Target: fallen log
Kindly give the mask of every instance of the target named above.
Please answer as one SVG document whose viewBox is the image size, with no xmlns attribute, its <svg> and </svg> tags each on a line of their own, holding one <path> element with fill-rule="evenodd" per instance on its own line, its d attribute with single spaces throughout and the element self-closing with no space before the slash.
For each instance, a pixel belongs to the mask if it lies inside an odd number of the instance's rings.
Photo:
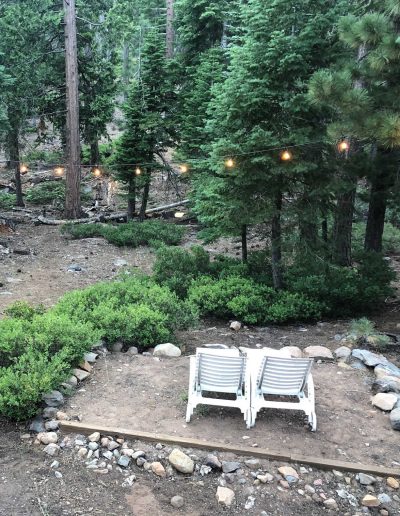
<svg viewBox="0 0 400 516">
<path fill-rule="evenodd" d="M 124 213 L 116 213 L 108 215 L 103 213 L 91 216 L 84 218 L 72 220 L 63 220 L 49 219 L 43 216 L 38 216 L 38 221 L 43 224 L 48 225 L 79 224 L 101 222 L 109 221 L 113 220 L 126 219 L 128 214 Z M 177 207 L 186 205 L 190 202 L 187 199 L 182 201 L 150 209 L 146 211 L 146 214 L 150 214 L 165 211 Z"/>
</svg>

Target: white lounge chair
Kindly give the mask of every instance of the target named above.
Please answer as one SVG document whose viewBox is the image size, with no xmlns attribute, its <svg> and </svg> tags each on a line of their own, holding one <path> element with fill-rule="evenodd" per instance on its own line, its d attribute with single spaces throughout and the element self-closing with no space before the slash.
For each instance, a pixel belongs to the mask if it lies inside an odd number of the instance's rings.
<svg viewBox="0 0 400 516">
<path fill-rule="evenodd" d="M 250 378 L 249 369 L 247 366 L 247 357 L 236 349 L 218 349 L 198 348 L 195 356 L 190 356 L 190 374 L 188 400 L 186 416 L 186 421 L 190 422 L 191 417 L 196 406 L 200 404 L 229 407 L 236 407 L 240 409 L 243 414 L 248 428 L 250 427 L 251 418 L 250 403 Z M 204 396 L 204 392 L 215 393 L 235 394 L 235 399 L 231 399 L 213 398 Z"/>
<path fill-rule="evenodd" d="M 308 418 L 308 422 L 312 431 L 316 431 L 317 423 L 315 410 L 314 387 L 313 379 L 310 371 L 313 363 L 313 359 L 291 358 L 283 358 L 264 356 L 258 369 L 252 371 L 253 377 L 252 382 L 251 405 L 251 426 L 255 426 L 255 420 L 258 412 L 263 408 L 272 408 L 296 410 L 304 411 Z M 272 401 L 264 398 L 265 395 L 297 397 L 298 401 L 293 402 L 283 401 Z"/>
</svg>

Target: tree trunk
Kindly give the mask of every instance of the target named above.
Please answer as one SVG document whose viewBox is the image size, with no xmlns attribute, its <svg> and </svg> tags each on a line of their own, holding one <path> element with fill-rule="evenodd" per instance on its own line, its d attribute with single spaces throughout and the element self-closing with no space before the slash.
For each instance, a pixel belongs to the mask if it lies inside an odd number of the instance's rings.
<svg viewBox="0 0 400 516">
<path fill-rule="evenodd" d="M 144 221 L 147 208 L 151 180 L 151 176 L 150 172 L 148 172 L 145 177 L 146 181 L 143 190 L 141 207 L 139 215 L 139 219 L 142 223 Z"/>
<path fill-rule="evenodd" d="M 136 183 L 135 178 L 133 178 L 129 181 L 128 186 L 128 199 L 127 216 L 127 220 L 132 220 L 135 214 L 136 208 Z"/>
<path fill-rule="evenodd" d="M 328 223 L 326 215 L 326 213 L 323 213 L 322 216 L 323 218 L 321 224 L 322 239 L 326 244 L 328 241 Z"/>
<path fill-rule="evenodd" d="M 66 219 L 71 219 L 80 218 L 82 214 L 80 194 L 81 173 L 80 168 L 80 141 L 79 118 L 79 96 L 77 46 L 76 15 L 75 0 L 64 0 L 65 24 L 65 45 L 66 91 L 67 125 L 66 137 L 67 148 L 66 186 L 65 215 Z"/>
<path fill-rule="evenodd" d="M 96 137 L 96 140 L 91 142 L 90 147 L 90 161 L 91 165 L 98 165 L 100 162 L 100 158 L 99 143 Z"/>
<path fill-rule="evenodd" d="M 21 207 L 25 206 L 23 199 L 22 186 L 20 170 L 20 160 L 19 137 L 19 133 L 18 128 L 11 128 L 8 134 L 7 142 L 10 159 L 11 164 L 15 171 L 15 177 L 16 199 L 16 206 Z"/>
<path fill-rule="evenodd" d="M 166 11 L 167 15 L 166 26 L 166 56 L 169 60 L 173 57 L 174 51 L 174 28 L 173 24 L 174 20 L 174 0 L 166 0 Z"/>
<path fill-rule="evenodd" d="M 127 42 L 124 42 L 122 53 L 123 62 L 122 79 L 124 87 L 123 96 L 124 94 L 124 100 L 126 101 L 128 97 L 128 90 L 130 77 L 129 60 L 130 50 L 128 45 Z"/>
<path fill-rule="evenodd" d="M 282 193 L 280 190 L 276 195 L 274 203 L 275 212 L 272 219 L 271 230 L 271 259 L 273 282 L 274 288 L 279 289 L 283 289 L 283 283 L 281 261 L 282 256 L 281 243 L 281 221 L 282 199 Z"/>
<path fill-rule="evenodd" d="M 247 237 L 247 225 L 242 225 L 241 235 L 242 253 L 242 260 L 245 264 L 247 262 L 248 256 Z"/>
<path fill-rule="evenodd" d="M 333 232 L 332 251 L 332 256 L 335 263 L 342 266 L 351 266 L 352 262 L 351 252 L 352 234 L 352 228 L 356 187 L 357 182 L 355 178 L 345 178 L 348 182 L 348 186 L 344 192 L 338 194 Z"/>
</svg>

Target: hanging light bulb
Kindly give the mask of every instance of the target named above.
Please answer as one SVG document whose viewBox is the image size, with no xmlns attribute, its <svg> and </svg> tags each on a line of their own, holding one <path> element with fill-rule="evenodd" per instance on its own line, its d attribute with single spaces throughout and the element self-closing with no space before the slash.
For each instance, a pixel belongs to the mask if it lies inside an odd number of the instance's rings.
<svg viewBox="0 0 400 516">
<path fill-rule="evenodd" d="M 56 167 L 54 170 L 54 175 L 58 177 L 62 177 L 64 173 L 64 168 L 62 167 Z"/>
<path fill-rule="evenodd" d="M 28 166 L 25 164 L 21 164 L 20 167 L 20 173 L 23 174 L 27 173 L 28 171 Z"/>
<path fill-rule="evenodd" d="M 136 176 L 142 175 L 141 174 L 141 170 L 138 166 L 135 170 L 135 172 Z"/>
<path fill-rule="evenodd" d="M 350 146 L 348 141 L 346 140 L 341 140 L 338 144 L 338 148 L 339 152 L 346 152 L 348 151 Z"/>
<path fill-rule="evenodd" d="M 225 161 L 225 166 L 228 168 L 233 168 L 235 164 L 233 159 L 231 158 L 230 158 Z"/>
<path fill-rule="evenodd" d="M 281 162 L 282 161 L 290 161 L 292 158 L 292 154 L 289 150 L 285 149 L 287 150 L 282 151 L 280 155 Z"/>
<path fill-rule="evenodd" d="M 93 170 L 93 175 L 97 178 L 101 177 L 102 173 L 100 168 L 96 167 Z"/>
<path fill-rule="evenodd" d="M 179 167 L 182 174 L 183 173 L 187 173 L 188 171 L 188 166 L 185 164 L 184 164 Z"/>
</svg>

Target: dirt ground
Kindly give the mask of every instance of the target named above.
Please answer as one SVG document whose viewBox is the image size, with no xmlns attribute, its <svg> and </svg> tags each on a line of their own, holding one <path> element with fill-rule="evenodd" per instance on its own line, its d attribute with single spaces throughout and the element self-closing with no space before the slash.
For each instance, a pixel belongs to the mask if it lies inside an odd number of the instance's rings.
<svg viewBox="0 0 400 516">
<path fill-rule="evenodd" d="M 199 329 L 181 333 L 178 337 L 184 348 L 184 356 L 178 359 L 157 361 L 147 356 L 130 357 L 120 353 L 100 358 L 91 377 L 67 403 L 66 410 L 72 415 L 81 415 L 83 422 L 109 425 L 250 446 L 254 444 L 277 452 L 283 448 L 297 453 L 391 466 L 393 461 L 398 461 L 398 435 L 390 429 L 388 417 L 370 406 L 369 373 L 340 369 L 334 364 L 316 364 L 314 368 L 318 431 L 313 435 L 304 427 L 301 415 L 266 410 L 258 416 L 255 429 L 247 430 L 239 412 L 235 410 L 213 408 L 196 410 L 191 423 L 186 424 L 184 419 L 188 377 L 188 356 L 198 346 L 208 343 L 221 343 L 254 347 L 258 344 L 278 348 L 285 345 L 305 346 L 319 343 L 334 349 L 338 346 L 335 335 L 344 333 L 349 324 L 345 320 L 312 325 L 259 328 L 250 328 L 233 334 L 225 322 L 206 321 Z M 128 516 L 187 514 L 195 516 L 227 513 L 215 505 L 216 477 L 210 476 L 201 483 L 178 477 L 175 481 L 160 481 L 153 476 L 136 471 L 138 479 L 132 488 L 122 488 L 118 475 L 114 472 L 103 479 L 86 469 L 72 451 L 62 452 L 62 480 L 56 478 L 50 467 L 52 459 L 44 456 L 42 449 L 25 443 L 20 437 L 26 430 L 25 425 L 12 425 L 0 420 L 0 516 L 48 515 L 52 516 L 88 514 Z M 149 248 L 131 249 L 117 248 L 100 239 L 69 240 L 61 236 L 58 228 L 19 224 L 16 233 L 0 236 L 0 243 L 5 243 L 12 249 L 9 254 L 0 254 L 0 315 L 9 304 L 21 299 L 51 306 L 64 292 L 114 277 L 120 270 L 113 264 L 117 258 L 125 259 L 129 265 L 150 273 L 154 256 Z M 265 490 L 263 501 L 252 514 L 259 515 L 263 509 L 270 515 L 284 516 L 306 514 L 311 516 L 322 514 L 325 510 L 290 491 L 281 490 L 278 497 L 276 487 Z M 379 329 L 394 332 L 399 319 L 398 304 L 392 304 L 385 312 L 376 316 Z M 169 500 L 175 493 L 191 499 L 191 505 L 180 511 L 171 509 Z M 237 245 L 224 241 L 209 248 L 213 252 L 229 251 L 233 255 L 238 252 Z M 184 245 L 195 243 L 195 229 L 189 229 Z M 229 514 L 243 514 L 243 499 L 234 509 Z M 72 263 L 81 265 L 83 272 L 67 272 Z M 30 249 L 30 255 L 13 254 L 13 249 Z M 398 269 L 400 261 L 392 259 Z"/>
</svg>

